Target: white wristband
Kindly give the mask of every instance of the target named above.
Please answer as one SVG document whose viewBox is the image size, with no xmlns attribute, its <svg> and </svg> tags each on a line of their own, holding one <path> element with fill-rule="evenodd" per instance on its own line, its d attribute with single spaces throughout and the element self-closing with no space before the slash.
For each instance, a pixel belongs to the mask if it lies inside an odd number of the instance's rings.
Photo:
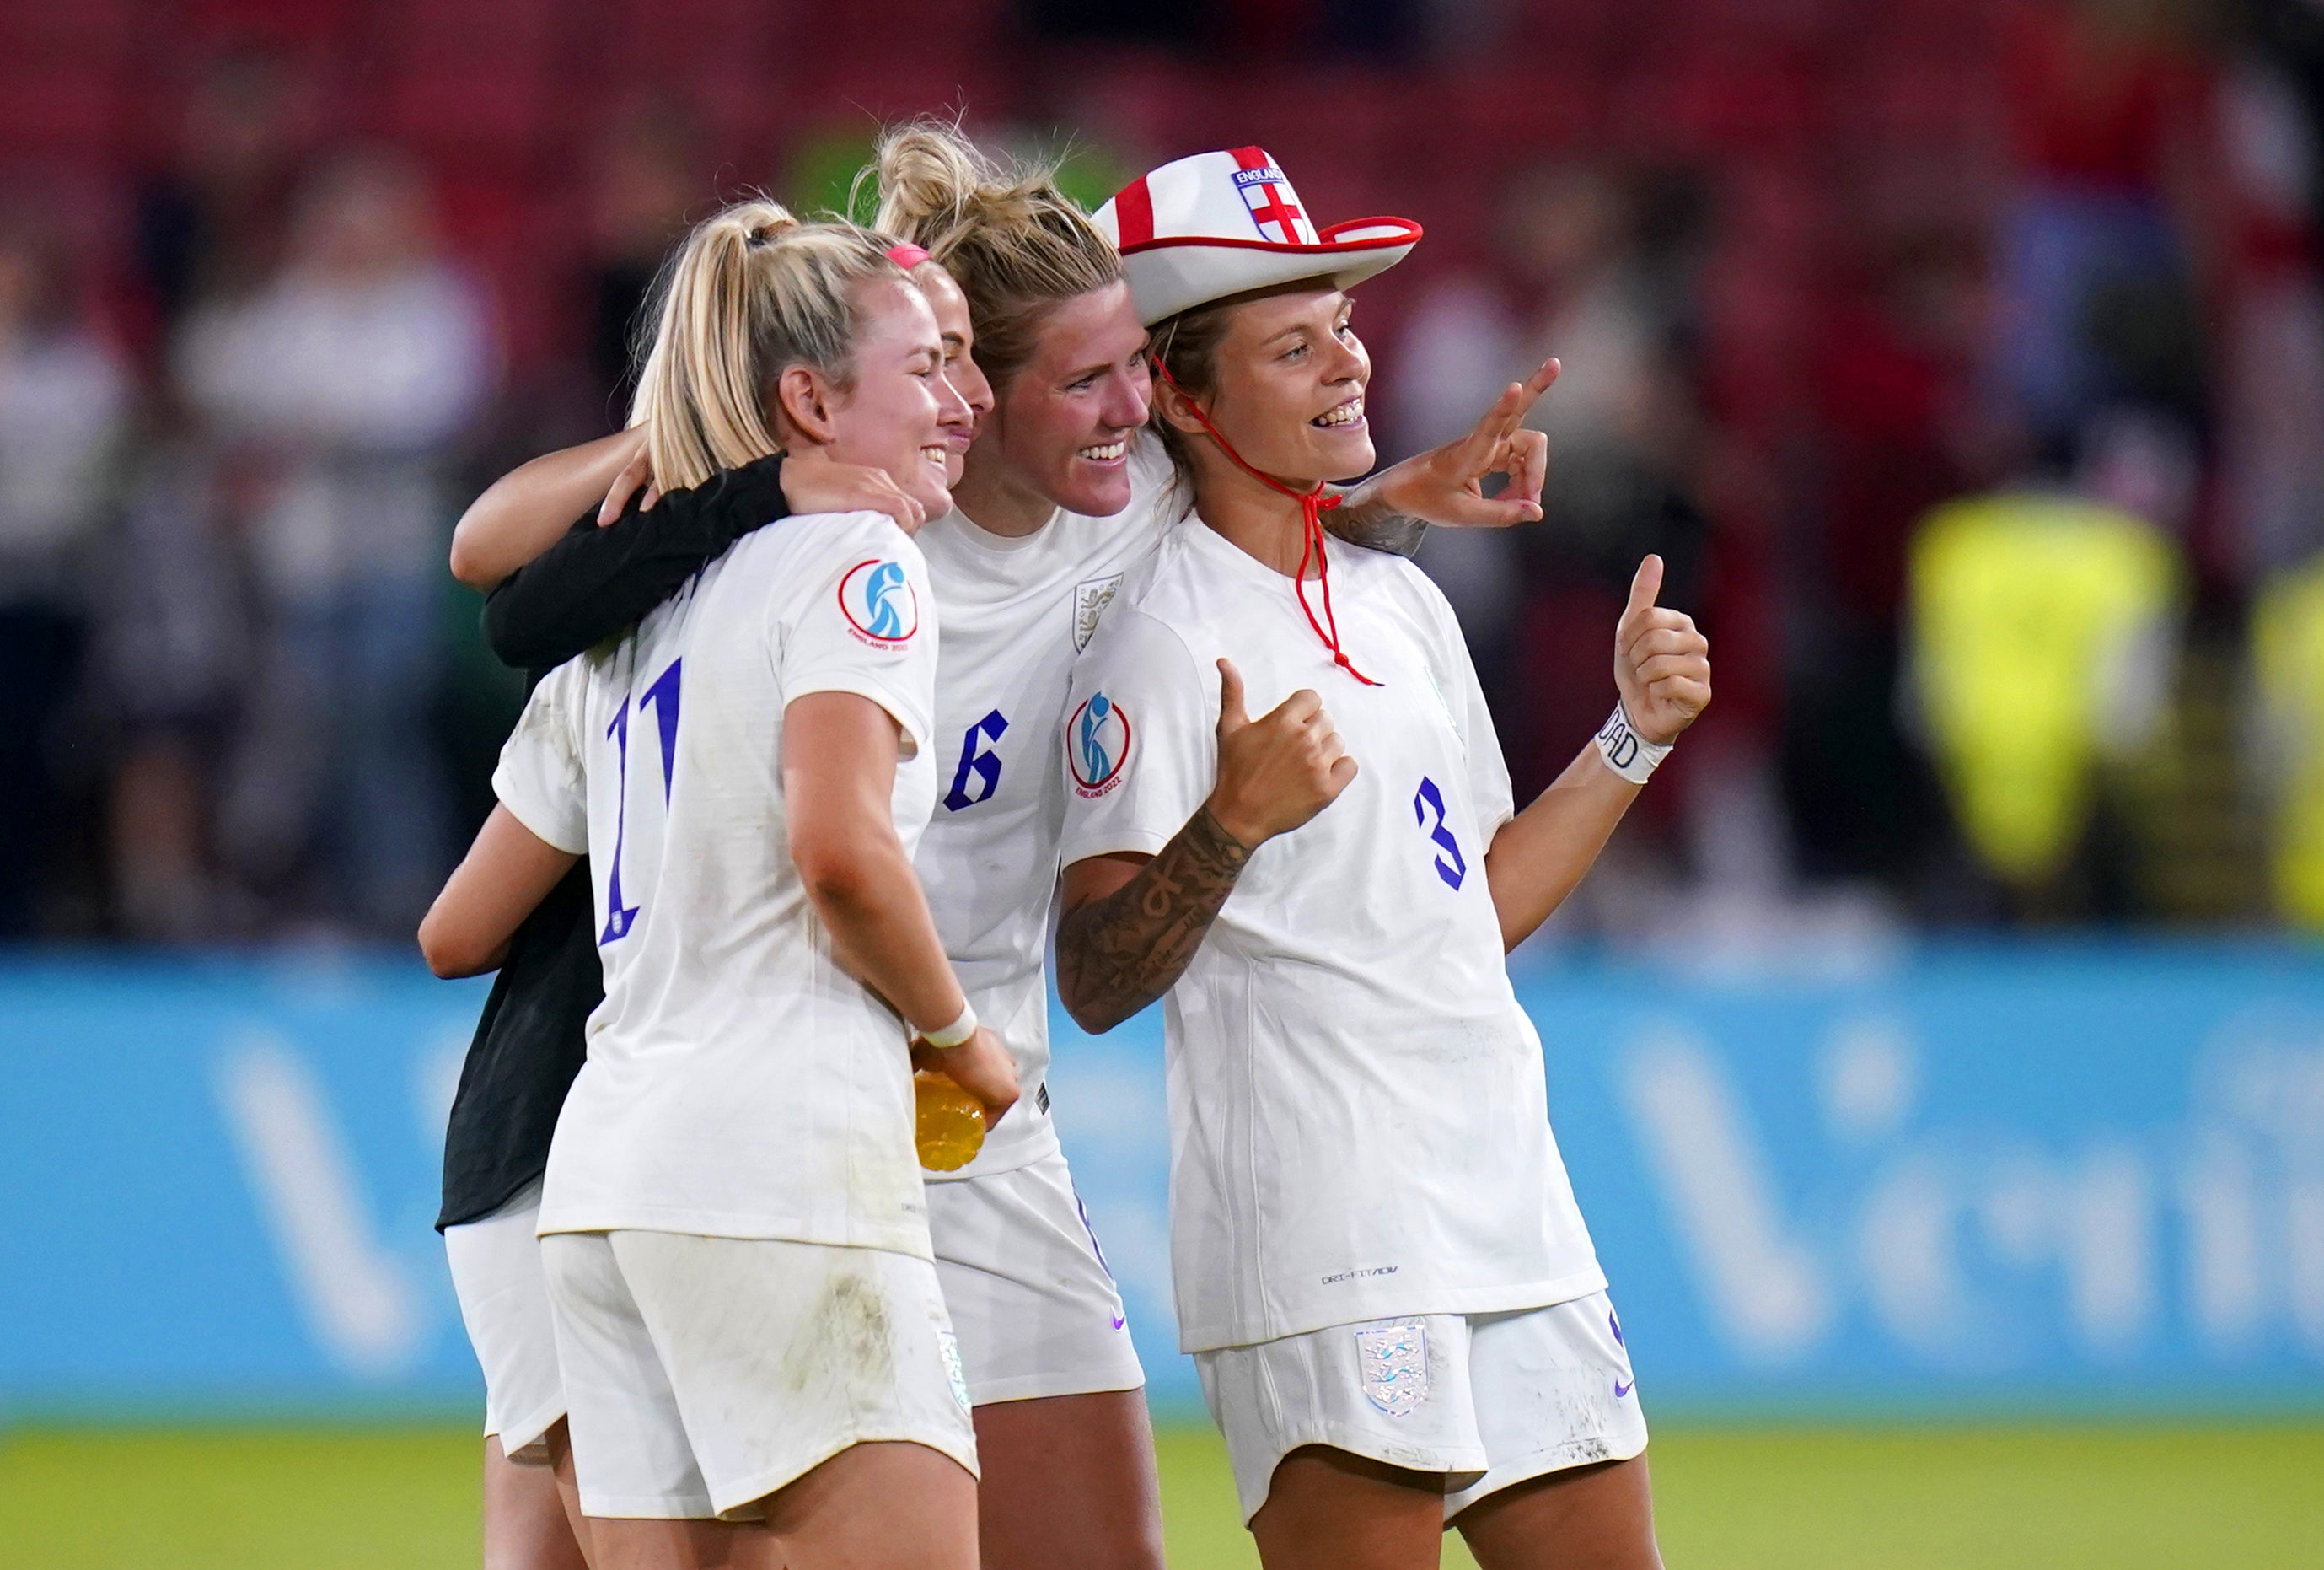
<svg viewBox="0 0 2324 1570">
<path fill-rule="evenodd" d="M 1621 778 L 1634 784 L 1644 785 L 1663 760 L 1670 753 L 1673 745 L 1654 743 L 1640 736 L 1632 726 L 1619 699 L 1609 719 L 1594 739 L 1607 767 Z"/>
<path fill-rule="evenodd" d="M 938 1049 L 948 1049 L 965 1044 L 974 1034 L 979 1027 L 978 1018 L 972 1003 L 965 1003 L 958 1018 L 950 1024 L 939 1030 L 924 1031 L 920 1037 L 930 1046 Z"/>
</svg>

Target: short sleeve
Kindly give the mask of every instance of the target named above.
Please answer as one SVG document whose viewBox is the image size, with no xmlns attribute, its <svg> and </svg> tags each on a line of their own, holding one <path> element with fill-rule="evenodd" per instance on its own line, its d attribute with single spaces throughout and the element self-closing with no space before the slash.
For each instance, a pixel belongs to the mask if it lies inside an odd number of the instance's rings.
<svg viewBox="0 0 2324 1570">
<path fill-rule="evenodd" d="M 1470 793 L 1483 840 L 1488 847 L 1500 828 L 1515 816 L 1513 786 L 1493 721 L 1465 647 L 1456 648 L 1463 693 L 1463 736 L 1467 750 Z"/>
<path fill-rule="evenodd" d="M 924 558 L 912 540 L 886 519 L 869 514 L 838 528 L 829 548 L 816 552 L 805 600 L 796 602 L 782 631 L 777 673 L 783 705 L 816 692 L 849 692 L 876 702 L 897 720 L 915 750 L 927 745 L 933 731 L 937 639 L 936 604 Z"/>
<path fill-rule="evenodd" d="M 1115 606 L 1074 668 L 1062 744 L 1067 798 L 1061 855 L 1066 864 L 1114 853 L 1157 854 L 1210 795 L 1215 775 L 1218 672 L 1204 670 L 1177 634 L 1135 607 Z"/>
<path fill-rule="evenodd" d="M 492 781 L 495 796 L 524 827 L 553 848 L 575 854 L 586 854 L 588 848 L 587 789 L 580 736 L 580 715 L 587 687 L 587 669 L 577 660 L 559 667 L 538 684 L 503 747 Z"/>
<path fill-rule="evenodd" d="M 1431 583 L 1426 586 L 1440 642 L 1434 663 L 1451 676 L 1444 696 L 1465 751 L 1469 794 L 1483 841 L 1489 846 L 1501 827 L 1515 816 L 1513 786 L 1489 707 L 1455 613 L 1439 590 Z"/>
</svg>

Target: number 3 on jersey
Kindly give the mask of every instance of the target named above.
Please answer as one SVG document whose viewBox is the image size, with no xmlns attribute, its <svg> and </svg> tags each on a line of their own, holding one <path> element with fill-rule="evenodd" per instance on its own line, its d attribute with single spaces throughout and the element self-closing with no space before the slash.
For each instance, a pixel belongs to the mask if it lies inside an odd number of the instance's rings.
<svg viewBox="0 0 2324 1570">
<path fill-rule="evenodd" d="M 622 885 L 622 863 L 626 836 L 627 762 L 632 703 L 627 697 L 607 729 L 607 737 L 616 743 L 618 761 L 616 841 L 608 880 L 608 916 L 599 939 L 601 946 L 623 938 L 633 927 L 640 907 L 624 905 Z M 635 699 L 634 706 L 641 715 L 650 706 L 654 710 L 660 748 L 665 810 L 669 804 L 679 709 L 681 660 L 675 660 Z"/>
<path fill-rule="evenodd" d="M 1008 722 L 996 708 L 964 731 L 960 760 L 951 787 L 944 799 L 946 809 L 956 812 L 988 800 L 998 788 L 1003 761 L 985 743 L 998 741 L 1007 729 Z M 981 783 L 981 790 L 973 796 L 968 790 L 972 775 Z"/>
<path fill-rule="evenodd" d="M 1466 875 L 1466 863 L 1455 836 L 1448 824 L 1446 808 L 1439 786 L 1431 779 L 1424 777 L 1413 802 L 1416 826 L 1428 830 L 1430 839 L 1441 852 L 1434 859 L 1434 868 L 1441 879 L 1451 888 L 1458 891 Z M 1428 822 L 1433 815 L 1433 827 Z"/>
</svg>

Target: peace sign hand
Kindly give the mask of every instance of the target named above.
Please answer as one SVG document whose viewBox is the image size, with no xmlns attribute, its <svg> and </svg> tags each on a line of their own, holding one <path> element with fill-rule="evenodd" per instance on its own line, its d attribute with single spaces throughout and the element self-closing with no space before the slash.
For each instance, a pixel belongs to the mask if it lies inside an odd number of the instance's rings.
<svg viewBox="0 0 2324 1570">
<path fill-rule="evenodd" d="M 1522 426 L 1526 414 L 1560 375 L 1560 362 L 1551 357 L 1526 380 L 1509 383 L 1470 434 L 1390 467 L 1373 481 L 1381 500 L 1399 513 L 1436 524 L 1458 527 L 1501 527 L 1539 520 L 1547 461 L 1547 436 Z M 1485 498 L 1480 482 L 1493 474 L 1506 474 L 1508 482 L 1498 497 Z"/>
<path fill-rule="evenodd" d="M 1637 570 L 1616 633 L 1615 677 L 1631 726 L 1644 741 L 1666 746 L 1706 708 L 1711 697 L 1709 643 L 1689 615 L 1655 604 L 1665 574 L 1661 558 L 1649 554 Z"/>
</svg>

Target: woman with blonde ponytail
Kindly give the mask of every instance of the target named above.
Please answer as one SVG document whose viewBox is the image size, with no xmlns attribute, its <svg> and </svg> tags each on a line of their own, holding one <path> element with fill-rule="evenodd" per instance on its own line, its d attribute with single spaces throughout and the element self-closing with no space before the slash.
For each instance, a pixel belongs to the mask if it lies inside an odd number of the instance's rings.
<svg viewBox="0 0 2324 1570">
<path fill-rule="evenodd" d="M 954 975 L 909 861 L 936 795 L 933 709 L 937 610 L 919 550 L 891 518 L 868 511 L 804 514 L 740 541 L 640 623 L 541 681 L 504 750 L 493 783 L 501 801 L 421 928 L 422 951 L 443 975 L 491 968 L 523 917 L 587 852 L 605 998 L 589 1021 L 587 1058 L 563 1104 L 538 1202 L 537 1232 L 581 1504 L 595 1567 L 976 1566 L 976 1446 L 931 1249 L 913 1136 L 914 1054 L 955 1078 L 998 1120 L 1017 1096 L 1012 1059 Z M 781 451 L 792 469 L 845 465 L 883 470 L 926 516 L 947 511 L 946 476 L 973 414 L 945 376 L 943 337 L 926 300 L 881 239 L 847 224 L 802 224 L 774 204 L 752 201 L 698 225 L 671 265 L 637 404 L 658 479 L 685 488 Z"/>
<path fill-rule="evenodd" d="M 1180 516 L 1169 459 L 1145 429 L 1153 392 L 1146 337 L 1112 243 L 1057 187 L 1050 167 L 990 159 L 949 125 L 921 123 L 890 131 L 877 155 L 878 226 L 929 254 L 913 271 L 947 328 L 956 319 L 992 390 L 946 513 L 918 535 L 943 616 L 936 722 L 940 803 L 915 860 L 948 952 L 1015 1056 L 1023 1094 L 973 1161 L 954 1174 L 927 1174 L 930 1228 L 976 1417 L 983 1565 L 989 1570 L 1036 1570 L 1064 1565 L 1160 1570 L 1162 1545 L 1151 1433 L 1121 1301 L 1084 1218 L 1048 1111 L 1047 946 L 1067 785 L 1056 765 L 1070 668 L 1119 587 Z M 1506 461 L 1507 445 L 1471 440 L 1388 469 L 1346 495 L 1328 521 L 1342 539 L 1408 552 L 1425 518 L 1455 524 L 1506 524 L 1538 515 L 1539 468 Z M 491 624 L 499 648 L 538 655 L 578 651 L 617 628 L 580 590 L 549 595 L 547 561 L 520 569 L 499 594 L 514 613 Z M 632 519 L 557 547 L 618 561 Z M 1273 754 L 1253 744 L 1222 765 L 1221 789 L 1241 790 Z M 1480 498 L 1473 484 L 1489 467 L 1518 470 L 1499 498 Z M 692 517 L 721 514 L 721 500 L 700 492 L 678 503 Z M 612 509 L 647 477 L 638 466 L 615 483 Z M 568 518 L 534 513 L 524 526 L 549 536 Z M 513 520 L 492 519 L 490 533 L 513 535 Z"/>
</svg>

